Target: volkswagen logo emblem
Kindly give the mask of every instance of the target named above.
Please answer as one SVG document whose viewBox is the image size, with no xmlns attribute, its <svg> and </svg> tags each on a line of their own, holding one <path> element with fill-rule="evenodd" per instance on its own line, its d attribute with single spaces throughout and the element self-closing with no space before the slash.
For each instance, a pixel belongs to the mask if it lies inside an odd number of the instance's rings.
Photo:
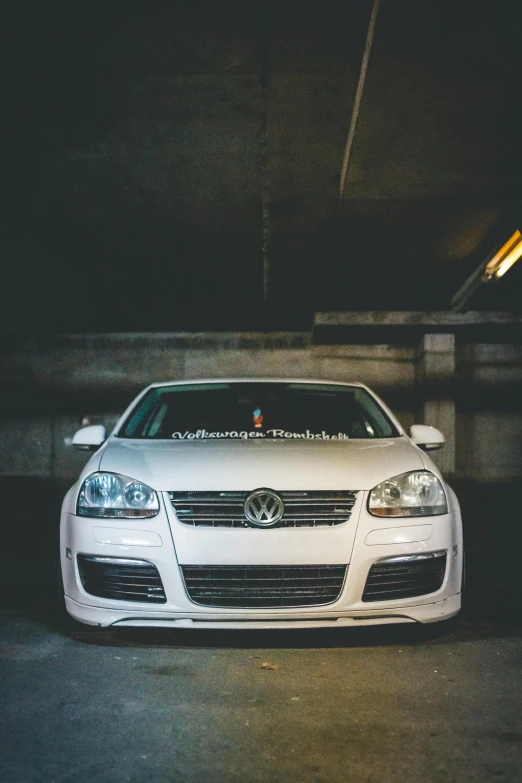
<svg viewBox="0 0 522 783">
<path fill-rule="evenodd" d="M 274 491 L 262 488 L 254 491 L 246 498 L 244 505 L 244 511 L 246 519 L 253 525 L 259 527 L 271 527 L 277 524 L 282 518 L 284 511 L 284 505 L 282 500 Z"/>
</svg>

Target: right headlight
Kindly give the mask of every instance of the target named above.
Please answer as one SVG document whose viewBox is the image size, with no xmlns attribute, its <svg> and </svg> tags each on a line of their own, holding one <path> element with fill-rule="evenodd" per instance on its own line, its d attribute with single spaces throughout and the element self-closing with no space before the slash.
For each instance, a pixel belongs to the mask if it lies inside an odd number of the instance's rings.
<svg viewBox="0 0 522 783">
<path fill-rule="evenodd" d="M 159 502 L 157 494 L 152 488 L 142 482 L 123 475 L 109 472 L 97 472 L 87 477 L 83 483 L 79 495 L 77 505 L 77 513 L 81 516 L 100 518 L 122 518 L 126 519 L 155 517 L 159 512 Z"/>
<path fill-rule="evenodd" d="M 439 515 L 448 513 L 447 499 L 442 484 L 436 475 L 428 471 L 413 471 L 396 476 L 382 482 L 371 491 L 368 502 L 368 509 L 372 515 L 387 517 L 413 517 Z"/>
</svg>

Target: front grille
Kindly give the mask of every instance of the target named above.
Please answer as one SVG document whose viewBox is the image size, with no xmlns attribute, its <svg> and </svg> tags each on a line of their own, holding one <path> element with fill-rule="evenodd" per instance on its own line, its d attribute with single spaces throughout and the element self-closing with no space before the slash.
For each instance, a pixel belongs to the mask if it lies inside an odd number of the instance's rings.
<svg viewBox="0 0 522 783">
<path fill-rule="evenodd" d="M 339 597 L 347 569 L 347 565 L 312 565 L 303 566 L 182 566 L 182 571 L 188 595 L 193 602 L 204 606 L 258 608 L 273 608 L 318 605 L 331 603 Z"/>
<path fill-rule="evenodd" d="M 446 567 L 446 552 L 426 554 L 422 559 L 395 558 L 374 563 L 369 571 L 362 599 L 365 602 L 370 602 L 409 598 L 430 594 L 439 590 L 443 583 Z"/>
<path fill-rule="evenodd" d="M 182 523 L 196 527 L 213 527 L 236 528 L 249 527 L 244 512 L 244 503 L 250 492 L 246 491 L 226 492 L 194 492 L 169 492 L 169 497 L 178 519 Z M 343 523 L 349 519 L 358 493 L 350 491 L 282 491 L 277 493 L 282 498 L 284 505 L 284 515 L 276 527 L 308 527 L 331 526 Z"/>
<path fill-rule="evenodd" d="M 158 569 L 152 564 L 146 561 L 83 555 L 77 555 L 78 567 L 83 587 L 87 593 L 96 596 L 115 600 L 134 601 L 153 603 L 166 603 L 166 598 Z"/>
</svg>

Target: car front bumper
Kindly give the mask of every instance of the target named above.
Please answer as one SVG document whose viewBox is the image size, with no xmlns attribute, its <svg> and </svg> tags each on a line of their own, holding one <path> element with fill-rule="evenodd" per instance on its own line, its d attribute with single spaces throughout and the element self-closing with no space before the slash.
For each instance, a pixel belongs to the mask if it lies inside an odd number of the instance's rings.
<svg viewBox="0 0 522 783">
<path fill-rule="evenodd" d="M 409 519 L 384 519 L 371 516 L 366 509 L 367 492 L 360 492 L 350 520 L 336 527 L 262 530 L 244 529 L 194 529 L 180 523 L 167 502 L 155 518 L 141 521 L 91 519 L 63 512 L 61 529 L 61 561 L 67 610 L 76 619 L 86 624 L 103 626 L 118 625 L 194 628 L 285 628 L 336 627 L 415 622 L 428 623 L 449 619 L 459 612 L 461 603 L 462 559 L 462 531 L 459 511 L 455 510 L 446 515 Z M 273 565 L 348 564 L 347 574 L 339 597 L 331 604 L 286 608 L 231 608 L 202 606 L 190 601 L 179 564 L 186 565 Z M 161 604 L 99 598 L 84 591 L 76 560 L 79 554 L 142 560 L 155 565 L 159 571 L 167 600 Z M 363 602 L 362 597 L 369 570 L 376 561 L 390 557 L 421 554 L 436 551 L 447 552 L 446 572 L 440 589 L 427 595 L 382 601 Z"/>
</svg>

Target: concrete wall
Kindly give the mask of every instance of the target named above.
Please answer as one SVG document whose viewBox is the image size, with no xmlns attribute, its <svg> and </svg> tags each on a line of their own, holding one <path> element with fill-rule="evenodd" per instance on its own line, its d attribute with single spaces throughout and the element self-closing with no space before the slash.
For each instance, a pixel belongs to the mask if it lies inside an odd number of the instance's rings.
<svg viewBox="0 0 522 783">
<path fill-rule="evenodd" d="M 3 419 L 0 424 L 0 477 L 31 477 L 68 482 L 76 476 L 86 457 L 64 443 L 81 425 L 83 417 L 111 426 L 140 388 L 153 381 L 232 376 L 273 376 L 363 381 L 376 390 L 395 411 L 405 428 L 422 419 L 423 391 L 418 372 L 419 347 L 410 345 L 311 345 L 308 333 L 273 333 L 71 335 L 14 341 L 5 348 L 1 362 Z M 455 378 L 446 382 L 440 396 L 452 396 L 456 402 L 456 473 L 461 478 L 485 481 L 508 481 L 522 477 L 522 350 L 519 345 L 459 345 Z"/>
<path fill-rule="evenodd" d="M 518 345 L 475 344 L 462 346 L 458 353 L 456 398 L 457 402 L 457 476 L 484 481 L 505 481 L 522 477 L 522 347 Z"/>
</svg>

